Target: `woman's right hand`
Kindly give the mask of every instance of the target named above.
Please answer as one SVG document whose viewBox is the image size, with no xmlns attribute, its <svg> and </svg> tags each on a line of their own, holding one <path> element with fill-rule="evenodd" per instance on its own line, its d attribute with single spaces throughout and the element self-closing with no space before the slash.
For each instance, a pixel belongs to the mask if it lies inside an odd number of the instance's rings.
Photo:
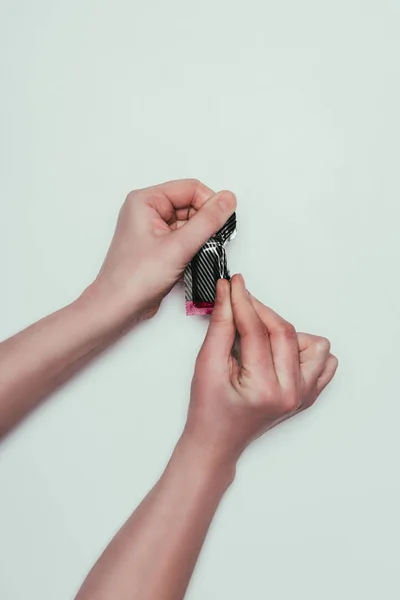
<svg viewBox="0 0 400 600">
<path fill-rule="evenodd" d="M 230 283 L 224 280 L 218 281 L 216 302 L 206 338 L 198 356 L 193 380 L 190 406 L 184 436 L 218 462 L 234 465 L 240 454 L 250 442 L 280 422 L 311 406 L 334 376 L 338 363 L 337 358 L 330 353 L 330 342 L 325 338 L 297 332 L 291 324 L 249 294 L 241 275 L 235 275 Z M 232 354 L 236 330 L 240 337 L 240 359 L 234 358 Z"/>
</svg>

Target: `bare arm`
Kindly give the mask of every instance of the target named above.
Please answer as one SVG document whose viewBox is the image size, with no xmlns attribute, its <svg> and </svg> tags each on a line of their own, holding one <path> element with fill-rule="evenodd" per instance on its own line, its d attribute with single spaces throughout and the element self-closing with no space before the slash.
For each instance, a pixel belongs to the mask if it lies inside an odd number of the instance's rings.
<svg viewBox="0 0 400 600">
<path fill-rule="evenodd" d="M 229 192 L 217 194 L 196 180 L 182 180 L 131 192 L 121 210 L 112 243 L 98 278 L 77 301 L 42 320 L 0 344 L 0 438 L 14 426 L 48 394 L 66 380 L 96 354 L 106 347 L 139 320 L 153 316 L 157 311 L 161 301 L 180 277 L 186 265 L 204 242 L 220 228 L 235 209 L 235 197 Z"/>
<path fill-rule="evenodd" d="M 333 377 L 338 361 L 330 354 L 329 343 L 324 338 L 296 333 L 292 326 L 271 310 L 250 297 L 244 286 L 243 278 L 235 276 L 232 281 L 232 291 L 227 281 L 219 282 L 217 300 L 206 339 L 197 361 L 192 387 L 191 401 L 185 430 L 162 477 L 113 540 L 92 570 L 77 596 L 79 600 L 182 600 L 211 521 L 225 491 L 233 480 L 238 458 L 251 441 L 281 421 L 310 406 Z M 241 365 L 230 355 L 235 335 L 235 324 L 241 337 Z"/>
<path fill-rule="evenodd" d="M 0 437 L 11 429 L 48 394 L 64 382 L 117 337 L 136 312 L 135 306 L 126 310 L 116 305 L 114 311 L 110 299 L 106 299 L 95 286 L 86 291 L 77 301 L 36 323 L 0 344 Z"/>
<path fill-rule="evenodd" d="M 234 473 L 231 466 L 220 464 L 200 451 L 188 437 L 182 436 L 163 475 L 113 540 L 88 577 L 77 597 L 77 600 L 137 600 L 174 600 L 183 598 L 211 521 L 223 495 L 233 478 Z"/>
</svg>

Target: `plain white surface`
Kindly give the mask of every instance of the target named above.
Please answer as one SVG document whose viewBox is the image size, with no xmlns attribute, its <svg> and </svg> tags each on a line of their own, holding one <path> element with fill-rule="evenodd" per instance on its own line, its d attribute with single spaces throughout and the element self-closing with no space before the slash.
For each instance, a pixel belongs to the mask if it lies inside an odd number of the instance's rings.
<svg viewBox="0 0 400 600">
<path fill-rule="evenodd" d="M 1 0 L 0 7 L 0 287 L 0 338 L 4 338 L 75 298 L 95 276 L 110 240 L 118 210 L 128 190 L 179 177 L 197 177 L 215 189 L 230 188 L 238 194 L 239 233 L 229 249 L 230 267 L 245 274 L 249 288 L 302 330 L 328 335 L 341 362 L 336 381 L 314 409 L 269 433 L 242 458 L 236 479 L 213 524 L 188 595 L 189 600 L 267 598 L 276 600 L 399 599 L 398 582 L 400 481 L 399 468 L 400 332 L 399 271 L 400 7 L 395 0 L 282 1 L 189 1 Z M 206 328 L 205 320 L 184 317 L 183 292 L 177 288 L 165 302 L 158 317 L 131 334 L 56 395 L 0 446 L 0 597 L 4 600 L 70 600 L 103 547 L 154 483 L 167 460 L 184 421 L 194 360 Z"/>
</svg>

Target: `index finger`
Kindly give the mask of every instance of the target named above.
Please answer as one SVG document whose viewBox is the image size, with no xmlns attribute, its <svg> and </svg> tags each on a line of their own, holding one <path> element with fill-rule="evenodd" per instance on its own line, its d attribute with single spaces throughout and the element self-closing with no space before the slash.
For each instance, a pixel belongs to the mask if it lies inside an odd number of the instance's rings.
<svg viewBox="0 0 400 600">
<path fill-rule="evenodd" d="M 215 192 L 197 179 L 183 179 L 181 180 L 175 180 L 156 185 L 139 191 L 139 193 L 145 192 L 148 198 L 161 198 L 168 199 L 176 210 L 183 209 L 187 209 L 191 207 L 198 210 Z"/>
<path fill-rule="evenodd" d="M 242 367 L 246 370 L 251 372 L 260 368 L 263 372 L 275 377 L 275 373 L 268 331 L 261 319 L 259 317 L 253 306 L 245 286 L 244 280 L 242 275 L 234 275 L 231 282 L 231 293 L 233 314 L 237 330 L 240 336 L 240 351 Z"/>
</svg>

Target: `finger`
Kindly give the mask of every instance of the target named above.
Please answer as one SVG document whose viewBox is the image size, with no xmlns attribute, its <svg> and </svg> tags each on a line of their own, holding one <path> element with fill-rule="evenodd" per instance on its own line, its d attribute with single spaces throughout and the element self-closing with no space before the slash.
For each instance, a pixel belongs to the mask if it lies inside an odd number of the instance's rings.
<svg viewBox="0 0 400 600">
<path fill-rule="evenodd" d="M 320 394 L 326 386 L 330 383 L 334 376 L 338 367 L 338 360 L 336 356 L 330 354 L 327 360 L 326 365 L 324 370 L 318 379 L 317 384 L 317 393 Z"/>
<path fill-rule="evenodd" d="M 185 179 L 181 180 L 176 180 L 167 182 L 137 191 L 145 196 L 149 199 L 154 198 L 161 198 L 168 199 L 175 209 L 183 209 L 192 207 L 196 210 L 200 209 L 203 204 L 214 194 L 214 191 L 203 183 L 196 179 Z"/>
<path fill-rule="evenodd" d="M 230 283 L 226 280 L 221 279 L 217 281 L 215 304 L 208 329 L 200 354 L 202 358 L 218 358 L 229 359 L 235 336 L 235 328 L 231 303 L 230 290 Z"/>
<path fill-rule="evenodd" d="M 192 218 L 197 211 L 193 206 L 188 207 L 175 210 L 175 217 L 177 224 L 177 226 L 181 226 L 191 218 Z"/>
<path fill-rule="evenodd" d="M 236 198 L 232 192 L 226 191 L 222 191 L 208 199 L 187 222 L 184 226 L 176 229 L 173 233 L 173 242 L 179 250 L 179 254 L 184 262 L 189 262 L 198 251 L 226 222 L 236 209 Z"/>
<path fill-rule="evenodd" d="M 253 296 L 250 296 L 252 304 L 260 319 L 268 330 L 272 353 L 273 360 L 278 379 L 283 387 L 287 388 L 291 388 L 298 383 L 300 367 L 299 362 L 299 349 L 296 331 L 294 327 L 287 321 L 270 308 L 263 304 Z"/>
<path fill-rule="evenodd" d="M 186 179 L 167 182 L 154 186 L 133 191 L 128 196 L 136 202 L 139 198 L 146 205 L 156 211 L 165 222 L 175 229 L 178 221 L 183 222 L 190 218 L 215 192 L 196 179 Z"/>
<path fill-rule="evenodd" d="M 322 373 L 326 367 L 326 363 L 330 354 L 330 343 L 328 339 L 323 337 L 302 333 L 298 333 L 298 339 L 300 354 L 300 364 L 302 373 L 304 378 L 307 383 L 314 383 Z"/>
<path fill-rule="evenodd" d="M 254 308 L 262 321 L 266 324 L 267 328 L 271 327 L 271 331 L 278 328 L 279 330 L 286 325 L 292 327 L 289 322 L 282 317 L 271 308 L 265 305 L 255 297 L 251 293 L 250 296 Z"/>
<path fill-rule="evenodd" d="M 265 372 L 275 377 L 274 368 L 274 364 L 272 358 L 270 342 L 267 329 L 255 311 L 245 286 L 245 283 L 242 275 L 234 275 L 231 281 L 231 295 L 234 320 L 240 337 L 240 344 L 241 362 L 244 369 L 251 371 L 260 367 Z"/>
<path fill-rule="evenodd" d="M 300 332 L 297 333 L 300 353 L 301 352 L 314 348 L 317 343 L 318 348 L 316 349 L 321 350 L 325 349 L 325 346 L 329 346 L 330 342 L 326 338 L 312 334 Z M 319 344 L 319 342 L 323 342 L 321 341 L 325 340 L 325 344 Z"/>
</svg>

